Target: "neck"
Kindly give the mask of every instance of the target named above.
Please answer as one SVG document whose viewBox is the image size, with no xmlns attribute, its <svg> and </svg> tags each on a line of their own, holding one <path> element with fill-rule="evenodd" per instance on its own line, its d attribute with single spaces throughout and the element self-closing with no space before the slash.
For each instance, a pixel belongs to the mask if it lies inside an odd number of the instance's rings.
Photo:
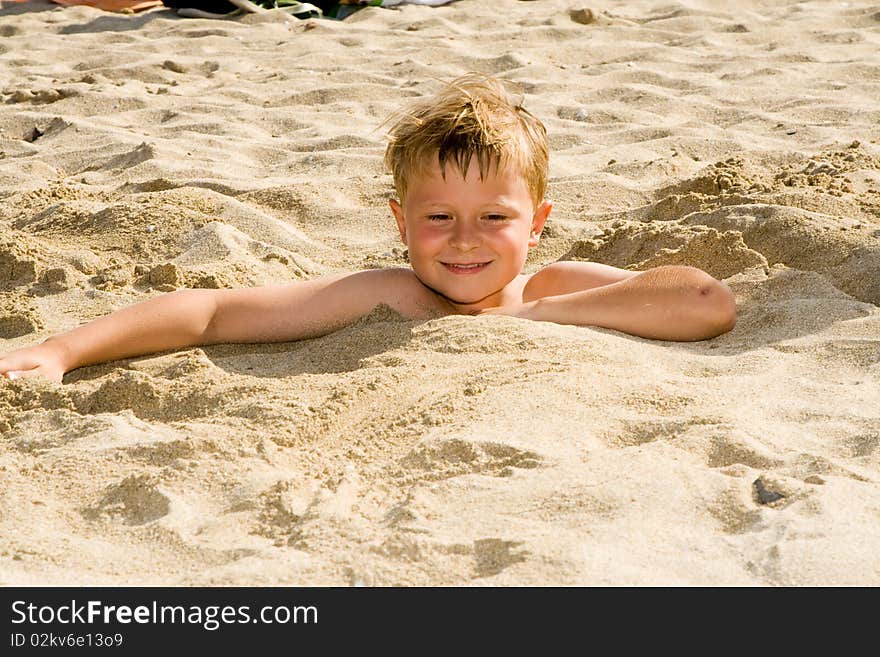
<svg viewBox="0 0 880 657">
<path fill-rule="evenodd" d="M 419 279 L 425 287 L 437 295 L 449 308 L 452 314 L 469 315 L 473 315 L 484 309 L 492 306 L 488 305 L 481 305 L 488 299 L 499 294 L 500 291 L 492 293 L 481 299 L 471 302 L 466 302 L 458 301 L 442 293 Z"/>
</svg>

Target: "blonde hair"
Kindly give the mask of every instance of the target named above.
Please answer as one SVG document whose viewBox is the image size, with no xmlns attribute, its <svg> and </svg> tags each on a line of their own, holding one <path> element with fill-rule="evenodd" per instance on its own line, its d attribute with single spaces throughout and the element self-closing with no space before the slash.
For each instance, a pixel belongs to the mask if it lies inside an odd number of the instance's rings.
<svg viewBox="0 0 880 657">
<path fill-rule="evenodd" d="M 389 133 L 390 141 L 385 152 L 385 165 L 392 173 L 396 190 L 403 203 L 409 181 L 426 171 L 436 153 L 445 180 L 447 162 L 451 162 L 462 175 L 466 173 L 473 158 L 477 159 L 481 180 L 485 177 L 493 163 L 501 170 L 512 166 L 523 176 L 536 208 L 543 200 L 547 187 L 548 151 L 545 126 L 522 106 L 522 100 L 516 100 L 500 80 L 475 73 L 469 73 L 450 82 L 435 96 L 420 101 L 391 116 L 388 121 L 394 121 Z"/>
</svg>

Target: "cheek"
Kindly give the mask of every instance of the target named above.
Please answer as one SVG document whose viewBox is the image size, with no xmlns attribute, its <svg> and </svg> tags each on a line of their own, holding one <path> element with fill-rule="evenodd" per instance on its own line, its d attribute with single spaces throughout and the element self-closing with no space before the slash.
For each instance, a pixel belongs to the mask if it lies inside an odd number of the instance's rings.
<svg viewBox="0 0 880 657">
<path fill-rule="evenodd" d="M 508 249 L 518 251 L 522 250 L 527 251 L 527 245 L 529 234 L 528 230 L 524 231 L 518 227 L 510 227 L 510 229 L 498 232 L 496 236 L 497 243 L 502 244 Z"/>
<path fill-rule="evenodd" d="M 423 250 L 431 248 L 442 243 L 444 237 L 442 231 L 433 228 L 429 226 L 420 226 L 411 228 L 408 233 L 410 245 L 411 249 Z"/>
</svg>

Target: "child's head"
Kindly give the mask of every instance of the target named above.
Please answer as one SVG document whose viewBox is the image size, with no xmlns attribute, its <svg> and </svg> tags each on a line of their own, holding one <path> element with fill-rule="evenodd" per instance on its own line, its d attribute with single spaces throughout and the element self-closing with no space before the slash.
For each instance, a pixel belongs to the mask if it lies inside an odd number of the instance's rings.
<svg viewBox="0 0 880 657">
<path fill-rule="evenodd" d="M 444 176 L 450 163 L 461 175 L 465 174 L 471 161 L 475 159 L 482 178 L 494 163 L 500 170 L 514 169 L 524 178 L 535 208 L 539 206 L 544 198 L 547 184 L 548 152 L 545 126 L 521 106 L 521 102 L 513 97 L 500 80 L 471 72 L 454 80 L 434 96 L 417 103 L 402 112 L 390 130 L 390 142 L 386 150 L 385 163 L 392 173 L 400 202 L 404 203 L 411 180 L 422 175 L 436 159 Z"/>
<path fill-rule="evenodd" d="M 510 285 L 522 271 L 530 247 L 535 247 L 552 205 L 545 198 L 548 157 L 545 126 L 513 100 L 500 81 L 470 73 L 449 83 L 436 97 L 420 102 L 401 115 L 391 129 L 391 142 L 385 154 L 400 200 L 390 202 L 403 241 L 409 248 L 410 265 L 420 281 L 465 313 L 516 301 L 516 285 Z"/>
</svg>

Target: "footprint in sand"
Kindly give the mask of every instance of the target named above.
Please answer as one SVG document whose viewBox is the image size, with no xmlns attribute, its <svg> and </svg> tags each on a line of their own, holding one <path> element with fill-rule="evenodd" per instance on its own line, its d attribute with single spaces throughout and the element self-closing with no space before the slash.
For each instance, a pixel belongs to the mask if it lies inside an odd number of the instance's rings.
<svg viewBox="0 0 880 657">
<path fill-rule="evenodd" d="M 90 520 L 97 520 L 103 517 L 119 517 L 128 525 L 142 525 L 166 516 L 170 511 L 170 499 L 158 489 L 158 480 L 148 475 L 132 475 L 115 484 L 108 486 L 100 500 L 95 505 L 82 510 L 83 516 Z"/>
<path fill-rule="evenodd" d="M 519 449 L 501 443 L 468 441 L 459 439 L 427 441 L 410 452 L 398 462 L 411 473 L 418 473 L 416 478 L 432 481 L 440 480 L 468 474 L 481 474 L 498 477 L 513 475 L 514 468 L 531 469 L 539 467 L 544 459 L 534 452 Z"/>
<path fill-rule="evenodd" d="M 473 544 L 473 550 L 475 561 L 475 578 L 487 577 L 495 575 L 511 565 L 525 561 L 529 553 L 524 550 L 517 550 L 523 542 L 508 541 L 495 538 L 477 539 Z"/>
</svg>

